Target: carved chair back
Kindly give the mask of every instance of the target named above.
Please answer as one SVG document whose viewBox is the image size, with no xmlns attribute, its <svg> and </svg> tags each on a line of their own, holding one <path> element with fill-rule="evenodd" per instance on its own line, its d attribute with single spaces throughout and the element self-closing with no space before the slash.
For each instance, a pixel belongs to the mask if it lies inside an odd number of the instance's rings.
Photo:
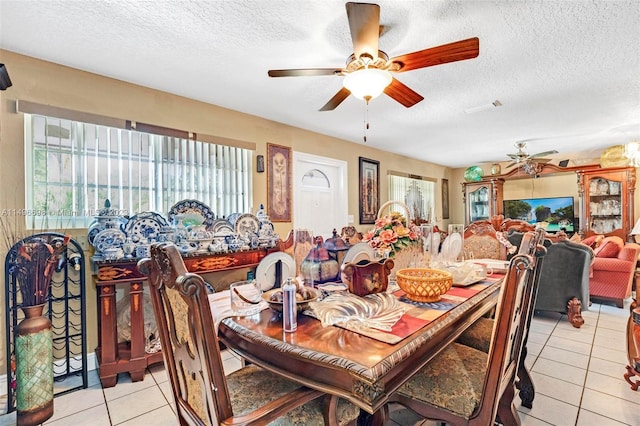
<svg viewBox="0 0 640 426">
<path fill-rule="evenodd" d="M 216 425 L 233 415 L 218 342 L 208 300 L 204 280 L 196 274 L 188 273 L 178 249 L 173 244 L 160 244 L 151 246 L 150 258 L 141 260 L 138 265 L 139 270 L 149 277 L 152 301 L 161 336 L 162 349 L 175 400 L 177 413 L 181 424 L 203 424 Z"/>
<path fill-rule="evenodd" d="M 479 408 L 478 412 L 492 412 L 490 419 L 495 419 L 496 413 L 507 410 L 517 416 L 513 408 L 512 401 L 514 393 L 513 387 L 530 321 L 530 315 L 536 295 L 540 268 L 540 262 L 546 251 L 542 244 L 544 237 L 544 230 L 525 233 L 518 254 L 512 258 L 509 267 L 498 304 L 494 330 L 489 351 L 489 359 L 484 384 L 483 399 Z"/>
<path fill-rule="evenodd" d="M 464 236 L 463 249 L 465 253 L 472 253 L 474 258 L 481 259 L 506 259 L 506 248 L 500 242 L 497 237 L 496 230 L 490 221 L 477 221 L 469 224 L 464 231 Z"/>
</svg>

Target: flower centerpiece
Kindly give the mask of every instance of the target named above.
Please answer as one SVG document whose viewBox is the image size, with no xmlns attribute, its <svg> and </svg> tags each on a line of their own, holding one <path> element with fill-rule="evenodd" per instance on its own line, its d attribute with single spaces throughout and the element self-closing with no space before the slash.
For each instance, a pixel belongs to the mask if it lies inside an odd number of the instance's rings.
<svg viewBox="0 0 640 426">
<path fill-rule="evenodd" d="M 392 213 L 376 219 L 374 228 L 365 234 L 363 240 L 367 242 L 375 251 L 379 257 L 396 257 L 399 252 L 405 249 L 416 247 L 421 241 L 419 229 L 413 224 L 408 225 L 406 219 L 400 212 L 390 212 Z"/>
</svg>

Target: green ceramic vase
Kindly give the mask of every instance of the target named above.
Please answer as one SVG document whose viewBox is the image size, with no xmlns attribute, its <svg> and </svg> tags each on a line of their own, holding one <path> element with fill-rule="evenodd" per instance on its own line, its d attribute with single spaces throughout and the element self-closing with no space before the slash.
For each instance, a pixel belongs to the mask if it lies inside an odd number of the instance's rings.
<svg viewBox="0 0 640 426">
<path fill-rule="evenodd" d="M 53 355 L 51 322 L 48 317 L 42 315 L 44 305 L 22 306 L 25 317 L 16 327 L 15 347 L 16 363 L 16 395 L 17 425 L 35 425 L 43 423 L 53 415 Z"/>
</svg>

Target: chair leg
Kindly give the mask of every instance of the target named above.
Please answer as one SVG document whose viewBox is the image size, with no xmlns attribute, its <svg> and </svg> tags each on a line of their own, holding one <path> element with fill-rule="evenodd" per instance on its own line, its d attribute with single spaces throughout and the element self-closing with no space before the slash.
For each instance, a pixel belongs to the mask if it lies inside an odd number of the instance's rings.
<svg viewBox="0 0 640 426">
<path fill-rule="evenodd" d="M 533 382 L 529 373 L 525 365 L 525 361 L 527 354 L 527 348 L 525 344 L 522 350 L 521 359 L 520 357 L 517 373 L 517 379 L 516 386 L 519 391 L 519 396 L 521 400 L 521 405 L 531 410 L 533 401 L 535 397 L 535 390 Z"/>
<path fill-rule="evenodd" d="M 580 328 L 584 324 L 584 320 L 581 314 L 581 302 L 578 298 L 574 297 L 568 301 L 567 308 L 567 312 L 568 318 L 573 327 Z"/>
<path fill-rule="evenodd" d="M 498 405 L 497 416 L 500 420 L 503 425 L 508 426 L 517 425 L 519 426 L 521 423 L 513 402 L 515 394 L 515 388 L 513 385 L 509 385 L 505 390 L 501 398 Z"/>
</svg>

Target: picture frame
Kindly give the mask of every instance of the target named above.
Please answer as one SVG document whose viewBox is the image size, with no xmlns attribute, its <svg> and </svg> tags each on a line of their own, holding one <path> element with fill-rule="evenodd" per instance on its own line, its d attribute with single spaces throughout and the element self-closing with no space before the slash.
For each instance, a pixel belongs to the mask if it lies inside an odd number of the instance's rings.
<svg viewBox="0 0 640 426">
<path fill-rule="evenodd" d="M 443 178 L 442 181 L 442 211 L 443 219 L 449 219 L 450 216 L 449 211 L 449 190 L 448 179 Z"/>
<path fill-rule="evenodd" d="M 359 157 L 359 218 L 360 224 L 373 224 L 377 218 L 380 202 L 379 192 L 380 188 L 379 177 L 379 161 L 368 159 L 363 157 Z"/>
<path fill-rule="evenodd" d="M 292 163 L 291 148 L 275 144 L 267 143 L 267 154 L 266 158 L 267 166 L 267 210 L 269 218 L 273 222 L 291 222 L 292 218 L 292 179 L 291 175 L 292 171 Z"/>
</svg>

